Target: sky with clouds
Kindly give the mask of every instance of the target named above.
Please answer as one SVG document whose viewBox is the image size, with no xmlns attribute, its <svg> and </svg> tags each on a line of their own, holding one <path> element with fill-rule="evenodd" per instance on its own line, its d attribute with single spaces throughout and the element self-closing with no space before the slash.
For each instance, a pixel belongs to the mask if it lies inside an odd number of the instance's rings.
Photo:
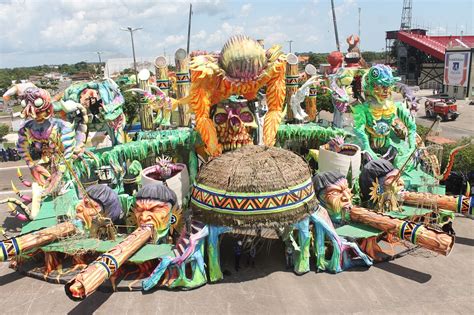
<svg viewBox="0 0 474 315">
<path fill-rule="evenodd" d="M 237 1 L 215 0 L 164 0 L 0 0 L 0 68 L 49 64 L 74 63 L 81 61 L 97 61 L 97 51 L 103 52 L 102 59 L 125 57 L 131 56 L 130 34 L 119 29 L 125 26 L 144 27 L 135 33 L 136 54 L 140 57 L 152 57 L 164 54 L 172 55 L 177 48 L 186 47 L 189 2 L 193 3 L 193 18 L 191 35 L 191 50 L 219 50 L 231 34 L 246 34 L 253 38 L 264 38 L 266 47 L 272 44 L 280 44 L 288 52 L 288 40 L 292 40 L 292 50 L 298 52 L 329 52 L 336 48 L 329 0 L 279 0 Z M 361 50 L 382 51 L 385 45 L 385 31 L 399 29 L 403 0 L 335 0 L 341 49 L 346 50 L 345 37 L 358 31 L 358 8 L 361 8 Z M 413 0 L 413 23 L 430 29 L 432 35 L 458 34 L 462 29 L 465 34 L 474 34 L 473 27 L 474 6 L 472 0 Z"/>
</svg>

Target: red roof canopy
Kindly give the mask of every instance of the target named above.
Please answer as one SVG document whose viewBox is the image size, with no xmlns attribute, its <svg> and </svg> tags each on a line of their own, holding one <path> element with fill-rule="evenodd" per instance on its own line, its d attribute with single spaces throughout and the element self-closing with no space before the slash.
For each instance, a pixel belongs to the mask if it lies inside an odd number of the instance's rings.
<svg viewBox="0 0 474 315">
<path fill-rule="evenodd" d="M 397 32 L 397 39 L 426 53 L 444 62 L 445 56 L 445 51 L 448 46 L 453 46 L 469 48 L 474 48 L 474 36 L 470 35 L 464 36 L 445 36 L 433 36 L 423 35 L 402 31 Z"/>
</svg>

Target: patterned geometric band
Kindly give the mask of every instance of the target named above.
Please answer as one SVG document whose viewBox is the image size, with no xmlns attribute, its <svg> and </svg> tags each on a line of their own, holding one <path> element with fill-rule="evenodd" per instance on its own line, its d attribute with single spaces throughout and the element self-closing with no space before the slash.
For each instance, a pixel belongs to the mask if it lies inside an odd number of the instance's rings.
<svg viewBox="0 0 474 315">
<path fill-rule="evenodd" d="M 299 75 L 287 75 L 286 78 L 286 86 L 289 87 L 298 87 L 299 85 L 298 78 L 299 80 Z"/>
<path fill-rule="evenodd" d="M 115 273 L 115 272 L 118 268 L 119 267 L 116 259 L 112 255 L 106 254 L 102 254 L 102 255 L 98 257 L 95 263 L 101 265 L 106 270 L 107 274 L 107 278 L 110 278 L 111 275 Z"/>
<path fill-rule="evenodd" d="M 3 257 L 0 257 L 0 261 L 6 261 L 19 255 L 21 250 L 16 238 L 12 238 L 7 240 L 0 242 L 1 254 L 2 252 Z"/>
<path fill-rule="evenodd" d="M 417 231 L 421 224 L 416 224 L 412 222 L 404 221 L 400 227 L 399 234 L 399 238 L 402 239 L 409 241 L 414 244 L 416 244 L 417 238 Z"/>
<path fill-rule="evenodd" d="M 177 74 L 176 72 L 177 84 L 182 84 L 189 83 L 190 81 L 190 77 L 188 72 L 181 72 L 183 73 L 178 72 Z"/>
<path fill-rule="evenodd" d="M 465 195 L 459 195 L 457 202 L 457 211 L 455 212 L 467 215 L 473 215 L 474 201 L 474 196 L 468 197 L 463 196 Z"/>
<path fill-rule="evenodd" d="M 191 202 L 193 205 L 201 209 L 230 214 L 241 215 L 249 215 L 275 213 L 287 211 L 303 206 L 313 199 L 315 195 L 311 178 L 299 185 L 282 190 L 273 192 L 257 192 L 253 193 L 235 192 L 237 193 L 223 191 L 200 184 L 195 184 L 192 191 Z"/>
<path fill-rule="evenodd" d="M 309 92 L 309 97 L 312 98 L 317 96 L 317 88 L 315 87 L 310 87 Z"/>
<path fill-rule="evenodd" d="M 156 80 L 156 83 L 159 88 L 163 90 L 165 90 L 169 89 L 169 79 L 164 79 L 166 80 Z"/>
</svg>

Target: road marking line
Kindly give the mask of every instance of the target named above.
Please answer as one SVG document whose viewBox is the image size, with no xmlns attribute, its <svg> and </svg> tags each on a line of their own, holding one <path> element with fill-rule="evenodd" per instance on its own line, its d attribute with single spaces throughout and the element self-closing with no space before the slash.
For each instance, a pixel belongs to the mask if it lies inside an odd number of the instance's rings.
<svg viewBox="0 0 474 315">
<path fill-rule="evenodd" d="M 12 190 L 8 190 L 10 191 L 0 191 L 0 195 L 14 194 L 16 193 Z M 20 193 L 24 194 L 26 193 L 30 193 L 33 191 L 31 190 L 20 190 Z"/>
<path fill-rule="evenodd" d="M 19 166 L 12 166 L 4 167 L 0 167 L 0 171 L 4 170 L 17 169 L 17 168 L 24 169 L 29 167 L 26 165 L 23 165 Z"/>
</svg>

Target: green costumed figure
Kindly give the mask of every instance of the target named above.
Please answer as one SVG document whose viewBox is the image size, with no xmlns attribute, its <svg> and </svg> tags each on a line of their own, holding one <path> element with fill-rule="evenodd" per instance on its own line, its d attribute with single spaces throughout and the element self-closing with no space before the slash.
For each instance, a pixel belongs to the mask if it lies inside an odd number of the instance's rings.
<svg viewBox="0 0 474 315">
<path fill-rule="evenodd" d="M 354 120 L 354 131 L 356 140 L 358 145 L 375 159 L 381 156 L 393 161 L 395 167 L 401 167 L 407 159 L 416 146 L 416 125 L 414 120 L 405 106 L 400 102 L 394 102 L 392 99 L 392 90 L 395 83 L 401 79 L 393 76 L 391 68 L 384 65 L 375 65 L 363 76 L 363 89 L 366 101 L 352 108 Z"/>
</svg>

